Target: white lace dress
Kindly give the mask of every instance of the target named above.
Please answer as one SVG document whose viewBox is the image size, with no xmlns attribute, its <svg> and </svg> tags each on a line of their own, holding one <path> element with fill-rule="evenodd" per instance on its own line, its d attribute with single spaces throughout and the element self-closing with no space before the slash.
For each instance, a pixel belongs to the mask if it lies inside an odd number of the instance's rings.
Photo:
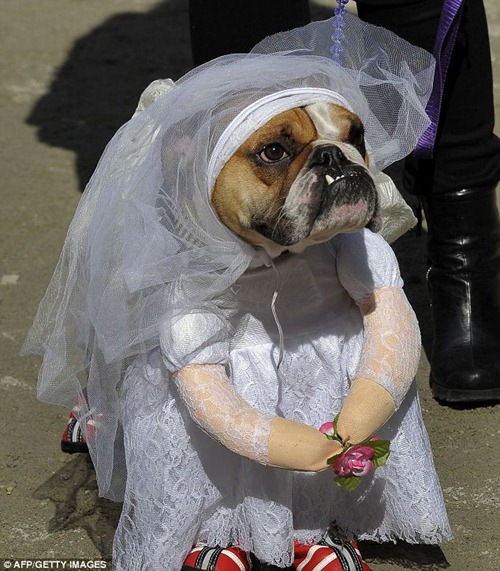
<svg viewBox="0 0 500 571">
<path fill-rule="evenodd" d="M 317 427 L 337 414 L 358 369 L 363 341 L 363 318 L 355 301 L 384 288 L 400 290 L 402 284 L 394 254 L 383 239 L 367 230 L 353 234 L 339 235 L 326 244 L 311 247 L 302 254 L 286 255 L 276 261 L 276 270 L 256 263 L 218 300 L 182 318 L 162 336 L 161 346 L 149 353 L 146 363 L 137 362 L 129 369 L 120 390 L 127 470 L 127 481 L 123 510 L 114 545 L 114 570 L 179 571 L 190 548 L 198 542 L 220 545 L 237 544 L 267 563 L 285 567 L 292 563 L 293 541 L 311 542 L 319 539 L 331 522 L 363 539 L 386 541 L 400 538 L 410 542 L 435 543 L 450 538 L 450 530 L 414 383 L 405 396 L 385 378 L 378 380 L 394 395 L 399 408 L 378 435 L 391 439 L 391 455 L 387 464 L 365 479 L 358 489 L 351 492 L 335 485 L 331 471 L 316 473 L 293 472 L 271 467 L 235 454 L 210 437 L 193 421 L 171 374 L 190 363 L 224 363 L 236 392 L 268 419 L 278 415 Z M 275 370 L 279 355 L 278 329 L 271 311 L 272 297 L 279 285 L 276 311 L 284 333 L 283 381 L 279 381 Z M 266 424 L 253 440 L 265 457 Z"/>
</svg>

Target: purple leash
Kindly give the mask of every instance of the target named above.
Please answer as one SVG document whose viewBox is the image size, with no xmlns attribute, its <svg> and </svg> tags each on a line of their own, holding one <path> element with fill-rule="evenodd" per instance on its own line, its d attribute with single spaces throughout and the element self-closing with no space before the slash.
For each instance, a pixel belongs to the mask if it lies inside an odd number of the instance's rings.
<svg viewBox="0 0 500 571">
<path fill-rule="evenodd" d="M 445 83 L 449 65 L 459 27 L 462 14 L 463 0 L 444 0 L 443 7 L 439 24 L 436 42 L 433 53 L 436 60 L 436 68 L 432 92 L 426 107 L 427 113 L 431 121 L 430 125 L 420 138 L 414 151 L 414 156 L 418 158 L 432 158 L 437 132 Z"/>
<path fill-rule="evenodd" d="M 418 158 L 432 158 L 437 132 L 445 83 L 449 65 L 460 23 L 462 12 L 463 0 L 444 0 L 442 11 L 438 28 L 437 37 L 433 52 L 436 62 L 436 68 L 432 92 L 425 109 L 431 122 L 429 126 L 420 138 L 414 151 L 414 156 Z M 340 64 L 343 48 L 344 34 L 343 29 L 345 25 L 344 16 L 347 11 L 346 5 L 350 0 L 337 0 L 338 6 L 334 11 L 331 53 L 334 61 Z"/>
</svg>

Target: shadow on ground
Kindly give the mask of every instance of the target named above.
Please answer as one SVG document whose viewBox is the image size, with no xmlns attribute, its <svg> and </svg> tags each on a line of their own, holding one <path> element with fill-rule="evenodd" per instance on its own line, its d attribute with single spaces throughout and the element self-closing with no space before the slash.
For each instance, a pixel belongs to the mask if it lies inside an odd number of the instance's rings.
<svg viewBox="0 0 500 571">
<path fill-rule="evenodd" d="M 53 533 L 65 530 L 84 529 L 105 560 L 111 559 L 112 543 L 115 530 L 117 526 L 121 508 L 121 504 L 98 497 L 96 480 L 90 456 L 86 454 L 76 454 L 70 463 L 66 464 L 37 489 L 34 494 L 35 499 L 50 500 L 55 504 L 55 514 L 48 524 L 48 531 Z"/>
<path fill-rule="evenodd" d="M 37 126 L 40 141 L 49 145 L 70 150 L 75 153 L 80 190 L 84 189 L 107 143 L 121 125 L 132 116 L 141 92 L 155 79 L 169 77 L 175 80 L 192 68 L 192 60 L 190 50 L 178 46 L 189 46 L 189 29 L 186 2 L 182 0 L 170 0 L 162 3 L 147 13 L 126 13 L 115 15 L 75 42 L 64 63 L 58 71 L 47 94 L 38 100 L 27 119 L 28 124 Z"/>
</svg>

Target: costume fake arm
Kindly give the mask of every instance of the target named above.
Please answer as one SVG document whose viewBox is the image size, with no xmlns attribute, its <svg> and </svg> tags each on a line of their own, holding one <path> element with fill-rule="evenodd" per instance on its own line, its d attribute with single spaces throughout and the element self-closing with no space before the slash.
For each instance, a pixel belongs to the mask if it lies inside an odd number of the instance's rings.
<svg viewBox="0 0 500 571">
<path fill-rule="evenodd" d="M 398 287 L 387 287 L 378 290 L 366 298 L 359 304 L 363 317 L 365 335 L 360 366 L 341 410 L 337 426 L 338 432 L 344 439 L 354 443 L 362 441 L 376 433 L 387 421 L 403 400 L 416 374 L 420 353 L 420 334 L 416 317 L 402 289 Z"/>
<path fill-rule="evenodd" d="M 318 471 L 328 468 L 327 460 L 341 451 L 341 444 L 327 439 L 316 428 L 297 422 L 264 414 L 253 407 L 234 390 L 227 377 L 224 365 L 187 365 L 174 374 L 174 380 L 193 420 L 207 433 L 233 452 L 261 463 L 291 470 Z M 337 426 L 340 436 L 353 443 L 364 440 L 377 431 L 390 417 L 406 393 L 414 377 L 418 363 L 420 340 L 416 319 L 401 289 L 391 287 L 380 290 L 365 300 L 361 307 L 364 318 L 365 336 L 363 355 L 357 376 L 343 405 Z"/>
<path fill-rule="evenodd" d="M 223 365 L 189 365 L 174 374 L 174 380 L 193 420 L 207 433 L 233 452 L 264 464 L 286 469 L 304 471 L 318 471 L 328 468 L 327 459 L 341 451 L 341 445 L 337 442 L 328 440 L 316 429 L 310 426 L 282 418 L 266 415 L 251 406 L 237 394 L 228 379 Z"/>
</svg>

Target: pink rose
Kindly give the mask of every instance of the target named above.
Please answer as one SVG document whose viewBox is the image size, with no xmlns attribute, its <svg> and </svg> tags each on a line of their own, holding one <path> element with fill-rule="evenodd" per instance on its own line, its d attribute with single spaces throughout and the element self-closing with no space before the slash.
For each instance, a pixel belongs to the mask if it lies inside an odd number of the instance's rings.
<svg viewBox="0 0 500 571">
<path fill-rule="evenodd" d="M 329 437 L 333 437 L 335 435 L 335 431 L 333 422 L 325 422 L 319 429 L 319 431 L 325 434 L 325 435 Z"/>
<path fill-rule="evenodd" d="M 334 462 L 333 467 L 335 474 L 340 477 L 356 476 L 361 477 L 370 473 L 373 469 L 372 459 L 375 453 L 372 448 L 365 446 L 352 446 Z"/>
</svg>

